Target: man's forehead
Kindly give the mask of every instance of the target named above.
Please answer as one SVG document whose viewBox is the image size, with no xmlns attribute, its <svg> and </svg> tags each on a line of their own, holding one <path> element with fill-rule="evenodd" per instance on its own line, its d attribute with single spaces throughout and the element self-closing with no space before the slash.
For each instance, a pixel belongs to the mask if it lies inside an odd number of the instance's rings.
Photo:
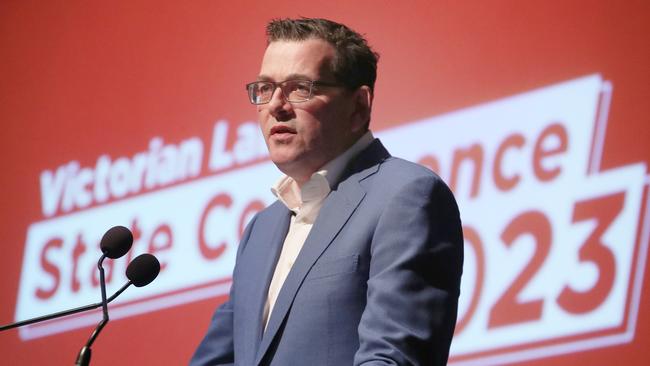
<svg viewBox="0 0 650 366">
<path fill-rule="evenodd" d="M 305 40 L 298 41 L 288 40 L 279 40 L 269 43 L 263 57 L 260 74 L 258 78 L 262 80 L 275 79 L 279 77 L 287 79 L 321 77 L 331 73 L 330 69 L 331 61 L 334 58 L 335 52 L 334 48 L 326 41 L 320 39 L 312 38 Z"/>
</svg>

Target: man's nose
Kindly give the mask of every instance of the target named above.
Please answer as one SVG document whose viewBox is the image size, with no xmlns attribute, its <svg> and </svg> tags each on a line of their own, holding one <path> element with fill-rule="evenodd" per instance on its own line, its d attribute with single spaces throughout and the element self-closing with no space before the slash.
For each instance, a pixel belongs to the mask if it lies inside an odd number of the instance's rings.
<svg viewBox="0 0 650 366">
<path fill-rule="evenodd" d="M 276 117 L 288 114 L 292 108 L 290 103 L 286 99 L 281 88 L 278 86 L 274 90 L 268 105 L 270 112 L 274 117 Z"/>
</svg>

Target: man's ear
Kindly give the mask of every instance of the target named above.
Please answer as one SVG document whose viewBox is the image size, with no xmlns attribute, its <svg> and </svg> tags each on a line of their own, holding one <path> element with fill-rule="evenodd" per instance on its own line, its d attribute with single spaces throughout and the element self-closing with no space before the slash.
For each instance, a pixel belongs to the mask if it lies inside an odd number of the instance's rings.
<svg viewBox="0 0 650 366">
<path fill-rule="evenodd" d="M 373 100 L 373 93 L 369 86 L 363 85 L 354 92 L 354 104 L 351 118 L 352 120 L 352 131 L 355 132 L 361 131 L 366 129 L 370 119 Z"/>
</svg>

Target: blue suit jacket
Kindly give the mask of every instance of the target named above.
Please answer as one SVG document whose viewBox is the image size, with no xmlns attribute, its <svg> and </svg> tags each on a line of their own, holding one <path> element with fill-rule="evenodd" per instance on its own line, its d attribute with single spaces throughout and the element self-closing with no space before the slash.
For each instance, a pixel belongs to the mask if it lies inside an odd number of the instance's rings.
<svg viewBox="0 0 650 366">
<path fill-rule="evenodd" d="M 278 201 L 256 215 L 248 225 L 239 247 L 229 300 L 216 310 L 207 333 L 191 360 L 190 365 L 336 365 L 446 365 L 456 315 L 463 256 L 463 238 L 457 205 L 449 189 L 434 173 L 420 166 L 391 156 L 377 139 L 349 166 L 341 181 L 327 197 L 309 235 L 280 292 L 264 332 L 262 316 L 268 289 L 290 221 L 290 211 Z"/>
</svg>

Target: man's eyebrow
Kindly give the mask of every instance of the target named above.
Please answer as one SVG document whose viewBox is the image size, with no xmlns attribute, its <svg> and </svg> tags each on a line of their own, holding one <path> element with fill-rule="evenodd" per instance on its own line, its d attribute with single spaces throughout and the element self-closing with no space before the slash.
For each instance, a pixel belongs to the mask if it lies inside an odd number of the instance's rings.
<svg viewBox="0 0 650 366">
<path fill-rule="evenodd" d="M 287 75 L 285 79 L 280 81 L 276 80 L 275 80 L 269 76 L 263 74 L 258 76 L 257 79 L 259 81 L 269 81 L 280 82 L 288 80 L 311 80 L 313 79 L 308 76 L 304 74 L 295 73 L 288 75 Z"/>
</svg>

